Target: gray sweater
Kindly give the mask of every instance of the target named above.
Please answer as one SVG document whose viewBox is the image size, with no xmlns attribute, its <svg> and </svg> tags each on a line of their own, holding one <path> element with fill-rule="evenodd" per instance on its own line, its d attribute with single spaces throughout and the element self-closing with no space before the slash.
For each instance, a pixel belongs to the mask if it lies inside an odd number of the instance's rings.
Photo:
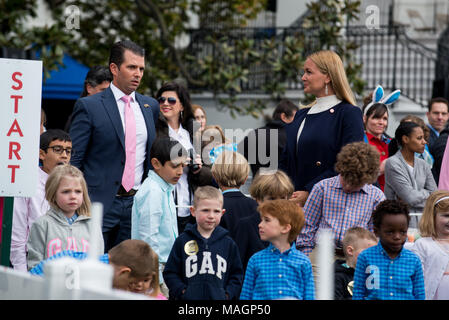
<svg viewBox="0 0 449 320">
<path fill-rule="evenodd" d="M 386 160 L 385 167 L 385 188 L 384 192 L 387 199 L 394 200 L 400 199 L 408 204 L 410 208 L 410 212 L 422 212 L 426 201 L 430 194 L 437 189 L 431 170 L 428 164 L 422 159 L 415 157 L 414 162 L 413 174 L 410 173 L 408 165 L 402 155 L 400 149 L 397 153 Z"/>
<path fill-rule="evenodd" d="M 51 208 L 46 214 L 38 218 L 33 224 L 31 228 L 27 244 L 28 253 L 27 258 L 27 266 L 29 271 L 31 269 L 40 262 L 57 253 L 65 250 L 69 250 L 87 252 L 89 247 L 89 242 L 93 233 L 99 243 L 99 250 L 95 255 L 100 255 L 104 253 L 104 243 L 100 226 L 95 228 L 99 229 L 91 233 L 92 221 L 88 216 L 81 215 L 70 225 L 62 211 Z"/>
</svg>

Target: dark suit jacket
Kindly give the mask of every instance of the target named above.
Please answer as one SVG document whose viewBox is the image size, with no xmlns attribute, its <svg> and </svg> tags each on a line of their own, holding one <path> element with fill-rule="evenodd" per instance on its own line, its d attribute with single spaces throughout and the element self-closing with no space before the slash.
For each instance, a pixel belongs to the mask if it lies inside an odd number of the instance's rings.
<svg viewBox="0 0 449 320">
<path fill-rule="evenodd" d="M 74 153 L 71 159 L 71 164 L 79 168 L 83 173 L 88 186 L 91 202 L 101 202 L 106 215 L 120 186 L 124 169 L 126 153 L 125 148 L 124 132 L 117 104 L 110 87 L 102 92 L 78 99 L 74 107 L 70 132 Z M 147 132 L 146 158 L 144 162 L 144 173 L 141 181 L 145 179 L 151 166 L 150 161 L 150 148 L 156 136 L 155 125 L 155 120 L 159 113 L 159 104 L 155 99 L 136 93 L 136 100 L 139 104 L 146 124 Z"/>
<path fill-rule="evenodd" d="M 242 217 L 243 218 L 249 216 L 253 214 L 258 213 L 257 208 L 258 204 L 255 200 L 246 196 L 240 191 L 232 191 L 223 193 L 224 202 L 222 207 L 226 210 L 224 214 L 221 219 L 220 225 L 229 231 L 229 236 L 235 240 L 235 230 L 236 226 Z"/>
<path fill-rule="evenodd" d="M 280 165 L 280 169 L 286 172 L 292 180 L 296 190 L 311 191 L 315 183 L 324 179 L 337 175 L 335 169 L 336 157 L 343 146 L 351 142 L 359 141 L 363 141 L 364 137 L 364 128 L 361 109 L 346 102 L 342 102 L 329 110 L 315 114 L 306 115 L 310 108 L 300 109 L 295 115 L 293 122 L 285 126 L 287 141 L 286 146 L 281 157 Z M 297 144 L 297 135 L 300 125 L 305 117 L 307 117 L 299 142 L 299 148 Z"/>
</svg>

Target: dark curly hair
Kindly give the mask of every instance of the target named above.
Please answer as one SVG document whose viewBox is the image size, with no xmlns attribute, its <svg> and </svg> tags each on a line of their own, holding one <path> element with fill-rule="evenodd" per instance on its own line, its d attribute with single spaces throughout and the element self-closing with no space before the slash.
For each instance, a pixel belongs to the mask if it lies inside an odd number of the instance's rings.
<svg viewBox="0 0 449 320">
<path fill-rule="evenodd" d="M 368 183 L 372 183 L 377 180 L 380 166 L 380 155 L 377 149 L 373 146 L 364 142 L 354 142 L 344 146 L 338 154 L 335 169 L 343 178 L 345 182 L 353 186 L 359 186 Z"/>
<path fill-rule="evenodd" d="M 401 214 L 407 216 L 407 224 L 409 224 L 410 219 L 409 212 L 409 208 L 407 204 L 402 201 L 398 200 L 385 200 L 380 202 L 374 210 L 372 214 L 373 224 L 375 228 L 379 229 L 382 222 L 384 216 L 388 214 L 397 215 Z"/>
</svg>

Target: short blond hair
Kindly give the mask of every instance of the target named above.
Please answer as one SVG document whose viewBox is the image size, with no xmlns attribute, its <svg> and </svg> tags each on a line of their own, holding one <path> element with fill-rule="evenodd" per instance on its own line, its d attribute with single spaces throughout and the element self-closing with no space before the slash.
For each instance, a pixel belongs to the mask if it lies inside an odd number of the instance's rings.
<svg viewBox="0 0 449 320">
<path fill-rule="evenodd" d="M 216 200 L 220 202 L 222 207 L 223 205 L 223 196 L 221 191 L 214 187 L 210 186 L 204 186 L 202 187 L 198 187 L 194 193 L 193 206 L 197 207 L 200 201 L 205 200 Z"/>
<path fill-rule="evenodd" d="M 56 195 L 61 181 L 63 177 L 69 177 L 78 179 L 80 183 L 82 189 L 83 195 L 83 199 L 82 203 L 80 207 L 77 211 L 78 215 L 91 216 L 91 202 L 88 193 L 87 185 L 82 172 L 77 168 L 69 164 L 65 164 L 56 166 L 51 172 L 49 176 L 45 185 L 45 197 L 51 207 L 58 210 L 60 209 L 56 202 Z"/>
<path fill-rule="evenodd" d="M 226 150 L 219 154 L 214 163 L 212 167 L 212 174 L 215 179 L 219 185 L 225 187 L 229 187 L 240 188 L 245 182 L 248 177 L 250 169 L 248 162 L 244 156 L 238 152 Z"/>
<path fill-rule="evenodd" d="M 278 170 L 271 174 L 262 174 L 258 173 L 253 180 L 249 189 L 250 195 L 255 199 L 261 201 L 265 196 L 269 196 L 274 199 L 283 198 L 290 198 L 294 191 L 294 187 L 292 181 L 282 170 Z"/>
<path fill-rule="evenodd" d="M 295 202 L 288 200 L 280 199 L 282 200 L 274 200 L 266 201 L 259 205 L 258 210 L 262 216 L 267 214 L 277 219 L 282 227 L 290 223 L 291 229 L 288 236 L 288 242 L 291 243 L 296 239 L 304 225 L 305 221 L 304 213 L 302 208 L 298 206 Z"/>
<path fill-rule="evenodd" d="M 377 243 L 377 238 L 374 233 L 368 230 L 361 227 L 356 226 L 348 229 L 346 231 L 342 241 L 342 245 L 344 254 L 347 259 L 347 247 L 350 246 L 356 247 L 358 242 L 363 239 L 372 241 Z"/>
</svg>

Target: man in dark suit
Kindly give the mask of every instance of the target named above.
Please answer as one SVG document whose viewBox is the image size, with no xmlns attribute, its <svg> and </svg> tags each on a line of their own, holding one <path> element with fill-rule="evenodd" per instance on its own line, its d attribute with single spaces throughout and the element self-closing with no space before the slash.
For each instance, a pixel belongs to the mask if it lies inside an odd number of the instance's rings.
<svg viewBox="0 0 449 320">
<path fill-rule="evenodd" d="M 109 67 L 113 77 L 110 87 L 102 92 L 89 96 L 81 98 L 75 103 L 70 131 L 75 152 L 71 160 L 72 164 L 82 170 L 88 186 L 91 202 L 101 202 L 103 206 L 103 235 L 105 243 L 105 252 L 122 241 L 131 237 L 131 210 L 135 193 L 147 175 L 150 168 L 150 150 L 152 143 L 156 136 L 155 123 L 159 113 L 159 105 L 155 99 L 141 95 L 135 91 L 138 87 L 142 78 L 145 65 L 144 58 L 145 50 L 133 42 L 125 40 L 116 43 L 111 47 L 109 62 Z"/>
</svg>

